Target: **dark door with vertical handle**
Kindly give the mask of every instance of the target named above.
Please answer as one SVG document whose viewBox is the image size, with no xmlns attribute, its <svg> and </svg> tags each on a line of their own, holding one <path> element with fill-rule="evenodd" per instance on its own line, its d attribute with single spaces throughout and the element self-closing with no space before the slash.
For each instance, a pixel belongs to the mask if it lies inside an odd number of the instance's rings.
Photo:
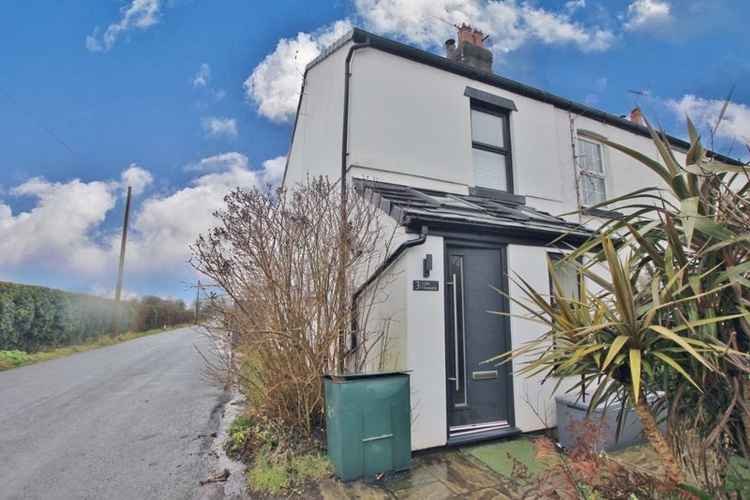
<svg viewBox="0 0 750 500">
<path fill-rule="evenodd" d="M 448 411 L 449 436 L 454 437 L 463 436 L 506 428 L 512 426 L 512 390 L 509 365 L 496 366 L 482 362 L 511 348 L 507 317 L 493 313 L 507 311 L 507 299 L 496 290 L 507 291 L 506 260 L 505 247 L 486 248 L 448 245 L 446 258 L 446 344 Z"/>
</svg>

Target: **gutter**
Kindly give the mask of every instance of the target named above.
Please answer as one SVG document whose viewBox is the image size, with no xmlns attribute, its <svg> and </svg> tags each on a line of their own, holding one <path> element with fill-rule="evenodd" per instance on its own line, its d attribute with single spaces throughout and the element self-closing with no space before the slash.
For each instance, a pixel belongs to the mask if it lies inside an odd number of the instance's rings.
<svg viewBox="0 0 750 500">
<path fill-rule="evenodd" d="M 408 249 L 422 244 L 426 241 L 428 234 L 428 228 L 425 224 L 421 229 L 420 235 L 416 238 L 402 242 L 393 253 L 387 257 L 385 261 L 381 264 L 361 286 L 357 288 L 352 297 L 352 304 L 356 304 L 359 296 L 385 271 Z"/>
</svg>

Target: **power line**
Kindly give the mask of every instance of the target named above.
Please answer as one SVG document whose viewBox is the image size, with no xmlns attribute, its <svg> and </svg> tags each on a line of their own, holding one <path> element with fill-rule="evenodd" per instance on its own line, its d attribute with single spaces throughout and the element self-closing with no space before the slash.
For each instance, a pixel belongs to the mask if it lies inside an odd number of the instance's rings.
<svg viewBox="0 0 750 500">
<path fill-rule="evenodd" d="M 46 133 L 66 149 L 74 156 L 80 158 L 81 155 L 79 154 L 53 130 L 36 119 L 29 110 L 25 110 L 27 117 L 31 119 L 39 129 Z M 0 93 L 7 99 L 18 106 L 23 109 L 19 101 L 0 88 Z"/>
</svg>

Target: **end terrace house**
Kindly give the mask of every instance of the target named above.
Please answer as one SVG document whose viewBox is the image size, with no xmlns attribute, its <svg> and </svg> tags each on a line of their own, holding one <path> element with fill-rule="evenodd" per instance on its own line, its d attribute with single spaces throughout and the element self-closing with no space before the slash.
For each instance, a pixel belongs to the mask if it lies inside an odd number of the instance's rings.
<svg viewBox="0 0 750 500">
<path fill-rule="evenodd" d="M 492 73 L 492 53 L 483 46 L 483 34 L 463 25 L 456 40 L 446 41 L 444 57 L 355 29 L 307 65 L 284 178 L 284 187 L 291 187 L 309 176 L 326 176 L 333 182 L 344 179 L 347 190 L 366 189 L 377 199 L 385 217 L 396 229 L 396 243 L 377 272 L 390 275 L 369 319 L 387 333 L 387 344 L 368 358 L 368 370 L 408 370 L 411 376 L 412 448 L 416 450 L 531 431 L 554 425 L 554 382 L 514 375 L 511 364 L 496 366 L 481 362 L 539 336 L 544 327 L 518 317 L 525 312 L 495 289 L 514 297 L 522 293 L 508 276 L 517 274 L 538 290 L 550 290 L 550 261 L 590 235 L 584 224 L 590 219 L 610 215 L 601 211 L 562 218 L 555 215 L 574 212 L 646 186 L 660 185 L 662 179 L 629 161 L 624 154 L 578 134 L 585 129 L 658 158 L 656 150 L 636 110 L 627 117 L 612 115 Z M 576 290 L 577 271 L 561 265 L 552 270 L 564 286 Z M 682 162 L 688 143 L 670 137 L 677 159 Z M 488 311 L 510 312 L 511 316 L 492 314 Z M 366 279 L 361 293 L 369 293 Z"/>
</svg>

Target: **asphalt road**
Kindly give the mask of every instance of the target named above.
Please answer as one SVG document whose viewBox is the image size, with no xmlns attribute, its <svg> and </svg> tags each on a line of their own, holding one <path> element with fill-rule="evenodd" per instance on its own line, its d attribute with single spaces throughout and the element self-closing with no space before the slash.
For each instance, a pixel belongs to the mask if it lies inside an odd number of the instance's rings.
<svg viewBox="0 0 750 500">
<path fill-rule="evenodd" d="M 43 363 L 0 372 L 0 499 L 180 499 L 200 497 L 198 482 L 209 474 L 211 435 L 217 429 L 223 394 L 221 385 L 206 376 L 203 361 L 194 348 L 194 343 L 203 352 L 210 351 L 210 342 L 196 330 L 186 328 L 147 337 Z"/>
</svg>

